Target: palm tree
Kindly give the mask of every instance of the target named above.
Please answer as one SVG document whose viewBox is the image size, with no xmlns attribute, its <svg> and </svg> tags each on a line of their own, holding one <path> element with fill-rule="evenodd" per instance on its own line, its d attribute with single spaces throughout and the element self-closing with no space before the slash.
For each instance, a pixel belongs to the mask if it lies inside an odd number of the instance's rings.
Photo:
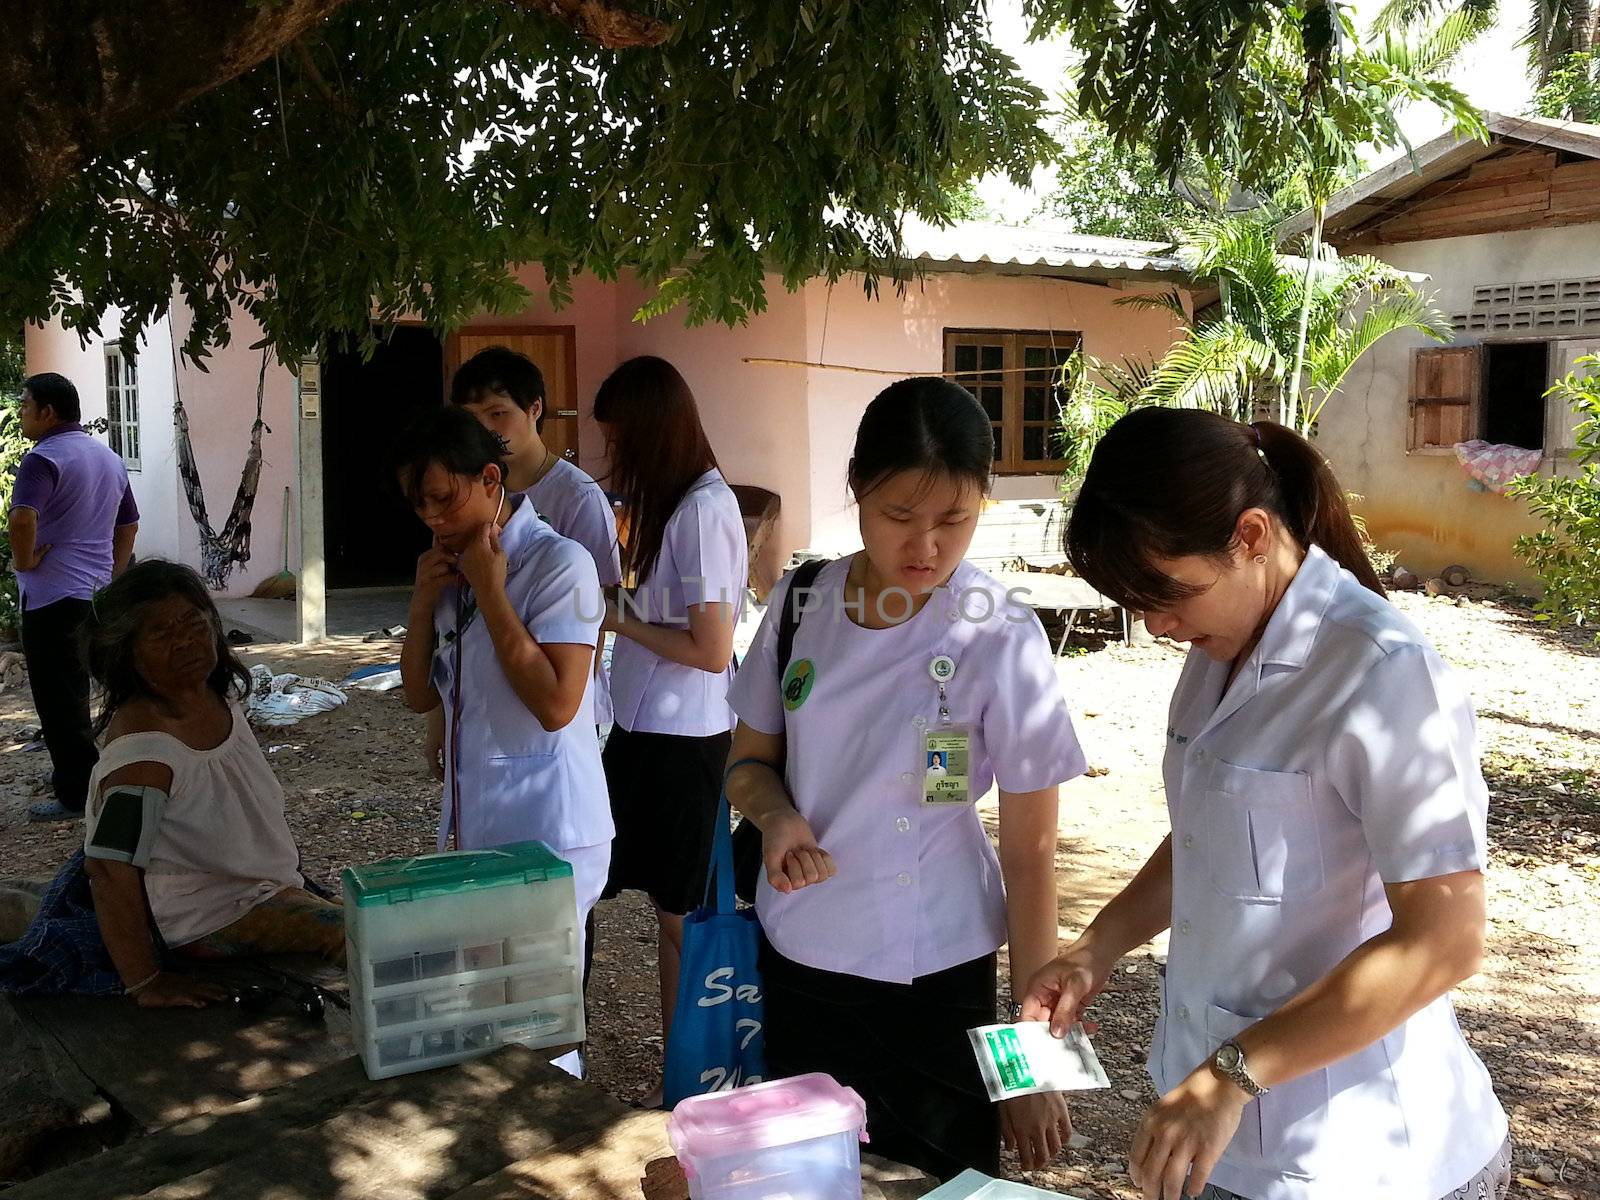
<svg viewBox="0 0 1600 1200">
<path fill-rule="evenodd" d="M 1403 330 L 1418 331 L 1440 342 L 1452 336 L 1448 322 L 1402 272 L 1368 255 L 1344 257 L 1324 245 L 1313 262 L 1278 254 L 1271 223 L 1259 218 L 1217 215 L 1195 221 L 1179 231 L 1178 255 L 1194 277 L 1215 280 L 1220 294 L 1216 304 L 1191 322 L 1174 293 L 1164 297 L 1132 296 L 1119 303 L 1175 311 L 1190 327 L 1189 336 L 1178 342 L 1155 364 L 1139 394 L 1139 402 L 1211 409 L 1248 422 L 1264 409 L 1303 434 L 1312 432 L 1325 404 L 1338 392 L 1353 365 L 1382 338 Z M 1303 361 L 1303 396 L 1289 387 L 1296 362 Z"/>
<path fill-rule="evenodd" d="M 1273 195 L 1292 183 L 1304 198 L 1312 219 L 1302 253 L 1303 279 L 1295 335 L 1288 345 L 1287 368 L 1273 368 L 1282 385 L 1278 416 L 1285 424 L 1299 421 L 1313 302 L 1320 290 L 1312 274 L 1324 269 L 1323 227 L 1327 204 L 1347 179 L 1360 172 L 1364 149 L 1409 148 L 1396 113 L 1411 103 L 1429 103 L 1447 116 L 1464 135 L 1487 136 L 1480 116 L 1461 91 L 1437 77 L 1487 24 L 1480 9 L 1432 23 L 1416 22 L 1405 32 L 1385 29 L 1359 45 L 1347 14 L 1337 6 L 1311 4 L 1267 28 L 1245 49 L 1245 103 L 1214 123 L 1210 136 L 1193 147 L 1195 155 L 1255 192 Z M 1336 71 L 1319 70 L 1317 48 L 1331 44 L 1342 48 Z M 1449 0 L 1390 0 L 1391 4 L 1438 5 Z M 1293 107 L 1274 98 L 1295 96 Z M 1489 0 L 1464 0 L 1479 5 Z"/>
<path fill-rule="evenodd" d="M 1552 77 L 1576 55 L 1590 53 L 1600 47 L 1600 4 L 1593 0 L 1531 0 L 1526 16 L 1526 28 L 1517 44 L 1528 51 L 1529 70 L 1537 91 L 1551 82 Z M 1501 14 L 1500 0 L 1388 0 L 1374 21 L 1374 28 L 1387 36 L 1402 37 L 1401 31 L 1444 14 L 1442 26 L 1466 33 L 1467 41 L 1496 24 Z M 1574 114 L 1575 120 L 1596 114 Z"/>
</svg>

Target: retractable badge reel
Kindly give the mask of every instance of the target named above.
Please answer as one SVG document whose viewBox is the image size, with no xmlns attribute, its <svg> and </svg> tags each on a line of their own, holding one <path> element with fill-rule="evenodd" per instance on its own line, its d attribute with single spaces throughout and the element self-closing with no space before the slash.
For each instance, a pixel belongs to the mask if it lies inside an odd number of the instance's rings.
<svg viewBox="0 0 1600 1200">
<path fill-rule="evenodd" d="M 938 687 L 939 713 L 937 722 L 922 733 L 923 803 L 930 806 L 956 806 L 969 804 L 972 800 L 969 773 L 970 731 L 953 723 L 950 716 L 947 687 L 956 674 L 955 661 L 947 655 L 938 655 L 929 663 L 929 674 Z"/>
</svg>

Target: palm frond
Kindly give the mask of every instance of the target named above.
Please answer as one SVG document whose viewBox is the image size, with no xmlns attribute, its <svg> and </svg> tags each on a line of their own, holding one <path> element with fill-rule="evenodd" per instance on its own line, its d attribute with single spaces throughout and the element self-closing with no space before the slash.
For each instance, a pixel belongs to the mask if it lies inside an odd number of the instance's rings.
<svg viewBox="0 0 1600 1200">
<path fill-rule="evenodd" d="M 1181 323 L 1188 325 L 1192 323 L 1191 315 L 1184 307 L 1180 293 L 1175 288 L 1163 294 L 1140 293 L 1120 298 L 1114 302 L 1116 306 L 1125 307 L 1147 311 L 1165 311 L 1176 317 Z"/>
<path fill-rule="evenodd" d="M 1100 362 L 1099 367 L 1103 385 L 1111 394 L 1130 406 L 1137 404 L 1153 373 L 1156 364 L 1149 359 L 1135 358 L 1124 358 L 1118 363 Z"/>
<path fill-rule="evenodd" d="M 1399 31 L 1427 20 L 1434 16 L 1444 5 L 1441 0 L 1388 0 L 1373 18 L 1372 28 L 1379 32 Z"/>
<path fill-rule="evenodd" d="M 1573 48 L 1573 25 L 1577 15 L 1577 6 L 1574 0 L 1533 0 L 1528 27 L 1515 45 L 1528 50 L 1530 70 L 1538 87 L 1549 81 L 1550 75 L 1566 58 Z"/>
<path fill-rule="evenodd" d="M 1310 382 L 1321 397 L 1310 411 L 1304 424 L 1307 429 L 1314 425 L 1327 401 L 1338 392 L 1353 365 L 1385 336 L 1404 331 L 1420 332 L 1437 342 L 1447 342 L 1453 333 L 1448 319 L 1434 307 L 1429 297 L 1408 286 L 1378 296 L 1369 303 L 1353 327 L 1341 329 L 1308 356 Z"/>
<path fill-rule="evenodd" d="M 1490 8 L 1464 6 L 1449 13 L 1436 24 L 1388 29 L 1373 43 L 1367 47 L 1367 53 L 1387 63 L 1398 73 L 1422 78 L 1441 74 L 1455 62 L 1468 45 L 1494 27 L 1498 15 Z"/>
<path fill-rule="evenodd" d="M 1281 357 L 1273 347 L 1253 337 L 1250 331 L 1231 321 L 1225 319 L 1196 332 L 1192 337 L 1174 344 L 1154 368 L 1140 398 L 1146 403 L 1177 407 L 1200 408 L 1235 416 L 1248 411 L 1250 394 L 1257 380 L 1274 377 L 1282 368 Z"/>
<path fill-rule="evenodd" d="M 1064 464 L 1062 473 L 1063 487 L 1069 490 L 1085 475 L 1094 449 L 1109 429 L 1137 403 L 1137 389 L 1133 387 L 1134 373 L 1144 365 L 1126 360 L 1121 365 L 1103 362 L 1079 351 L 1074 353 L 1063 367 L 1066 394 L 1058 412 L 1059 452 Z"/>
</svg>

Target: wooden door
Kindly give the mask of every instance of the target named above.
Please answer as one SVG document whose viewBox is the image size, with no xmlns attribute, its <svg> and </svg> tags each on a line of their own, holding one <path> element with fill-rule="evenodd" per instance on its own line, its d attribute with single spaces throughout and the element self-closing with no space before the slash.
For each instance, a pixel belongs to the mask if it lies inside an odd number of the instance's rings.
<svg viewBox="0 0 1600 1200">
<path fill-rule="evenodd" d="M 492 346 L 503 346 L 525 355 L 539 367 L 544 377 L 546 390 L 545 416 L 542 437 L 548 449 L 577 464 L 579 455 L 579 428 L 575 360 L 575 326 L 523 326 L 519 327 L 469 327 L 451 336 L 447 353 L 447 370 L 452 374 L 459 365 L 480 351 Z"/>
</svg>

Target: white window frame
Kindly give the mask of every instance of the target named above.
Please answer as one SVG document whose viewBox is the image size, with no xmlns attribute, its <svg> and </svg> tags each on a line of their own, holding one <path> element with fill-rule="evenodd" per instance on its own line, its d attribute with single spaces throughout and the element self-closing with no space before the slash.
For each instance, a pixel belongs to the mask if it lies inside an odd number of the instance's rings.
<svg viewBox="0 0 1600 1200">
<path fill-rule="evenodd" d="M 137 372 L 135 363 L 124 355 L 119 346 L 108 346 L 105 353 L 107 428 L 108 444 L 121 456 L 128 470 L 138 471 L 141 467 L 141 435 Z"/>
</svg>

